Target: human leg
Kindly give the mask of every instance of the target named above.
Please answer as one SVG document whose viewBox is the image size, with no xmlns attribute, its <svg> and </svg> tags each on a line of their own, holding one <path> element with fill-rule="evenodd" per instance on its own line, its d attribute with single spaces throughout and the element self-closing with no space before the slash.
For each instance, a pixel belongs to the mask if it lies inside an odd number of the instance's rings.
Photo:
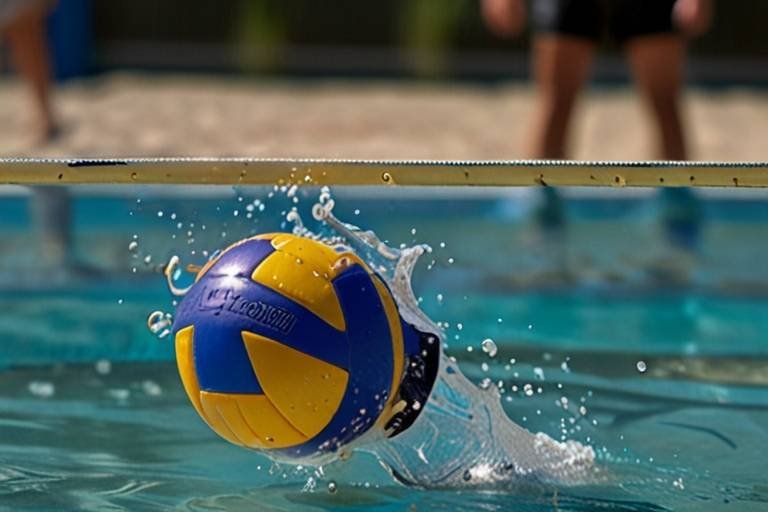
<svg viewBox="0 0 768 512">
<path fill-rule="evenodd" d="M 45 25 L 46 8 L 44 4 L 24 10 L 7 26 L 6 31 L 13 60 L 19 72 L 27 82 L 31 85 L 34 99 L 40 122 L 41 137 L 47 139 L 56 133 L 56 125 L 50 99 L 50 84 L 51 74 Z"/>
<path fill-rule="evenodd" d="M 560 159 L 566 156 L 567 134 L 571 116 L 578 94 L 587 80 L 595 46 L 592 41 L 582 38 L 552 34 L 543 34 L 536 37 L 533 50 L 533 70 L 537 98 L 529 154 L 535 158 Z"/>
<path fill-rule="evenodd" d="M 685 160 L 689 157 L 681 111 L 680 101 L 683 85 L 683 73 L 686 45 L 683 37 L 674 33 L 658 33 L 634 38 L 628 41 L 626 46 L 635 80 L 650 111 L 658 133 L 657 151 L 658 157 L 667 160 Z M 666 238 L 672 246 L 692 253 L 698 246 L 701 233 L 701 206 L 691 188 L 663 189 L 660 194 L 662 227 Z"/>
<path fill-rule="evenodd" d="M 680 101 L 683 84 L 683 72 L 686 49 L 685 40 L 680 36 L 673 33 L 655 34 L 634 38 L 625 43 L 634 78 L 645 102 L 649 108 L 658 131 L 658 157 L 669 160 L 686 160 L 688 154 L 681 112 Z"/>
</svg>

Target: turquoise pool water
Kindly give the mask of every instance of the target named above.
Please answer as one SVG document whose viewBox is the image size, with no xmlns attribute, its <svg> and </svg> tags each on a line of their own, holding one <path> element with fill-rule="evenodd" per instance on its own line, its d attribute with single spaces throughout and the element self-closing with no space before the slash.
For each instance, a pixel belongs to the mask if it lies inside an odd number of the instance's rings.
<svg viewBox="0 0 768 512">
<path fill-rule="evenodd" d="M 464 198 L 433 193 L 403 198 L 366 191 L 338 191 L 336 213 L 341 218 L 375 230 L 393 244 L 429 243 L 433 248 L 416 269 L 414 287 L 430 317 L 445 324 L 449 353 L 473 381 L 504 387 L 503 404 L 509 417 L 526 428 L 590 444 L 615 478 L 598 486 L 435 490 L 399 486 L 368 454 L 325 467 L 321 476 L 312 469 L 272 465 L 266 457 L 234 447 L 217 438 L 196 416 L 179 384 L 170 340 L 154 338 L 145 327 L 146 316 L 155 309 L 172 311 L 171 298 L 156 267 L 175 253 L 187 264 L 205 261 L 204 254 L 254 232 L 284 229 L 282 213 L 294 205 L 292 198 L 268 197 L 270 189 L 217 190 L 214 195 L 170 196 L 167 188 L 146 188 L 115 195 L 113 190 L 88 190 L 74 198 L 75 245 L 82 259 L 94 267 L 76 277 L 39 266 L 24 197 L 10 196 L 0 198 L 0 310 L 0 509 L 62 510 L 304 510 L 308 509 L 439 510 L 764 510 L 768 501 L 763 452 L 768 440 L 768 317 L 768 266 L 763 262 L 768 246 L 768 193 L 737 200 L 725 193 L 702 204 L 704 224 L 694 253 L 671 246 L 660 223 L 660 203 L 653 197 L 610 199 L 579 196 L 566 200 L 567 226 L 556 233 L 542 233 L 530 219 L 530 197 L 502 193 Z M 500 350 L 492 360 L 479 347 L 485 338 L 493 338 Z M 318 191 L 299 192 L 299 209 L 308 207 Z M 127 250 L 136 235 L 138 250 Z"/>
</svg>

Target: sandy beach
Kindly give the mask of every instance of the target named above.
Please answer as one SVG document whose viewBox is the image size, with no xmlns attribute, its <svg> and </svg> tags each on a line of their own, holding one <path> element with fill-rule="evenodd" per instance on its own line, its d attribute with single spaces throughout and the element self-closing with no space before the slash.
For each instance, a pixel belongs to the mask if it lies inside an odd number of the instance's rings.
<svg viewBox="0 0 768 512">
<path fill-rule="evenodd" d="M 0 82 L 0 156 L 94 157 L 117 156 L 213 156 L 473 159 L 525 158 L 527 128 L 533 102 L 533 89 L 525 84 L 479 85 L 460 83 L 427 83 L 363 81 L 270 81 L 201 76 L 115 74 L 61 85 L 56 92 L 56 105 L 64 128 L 61 138 L 44 146 L 34 142 L 29 95 L 20 82 L 10 79 Z M 763 140 L 768 124 L 768 91 L 746 89 L 688 90 L 685 103 L 694 158 L 702 160 L 768 160 L 768 150 Z M 653 133 L 639 98 L 628 88 L 591 88 L 578 107 L 573 133 L 571 157 L 579 159 L 647 159 L 655 157 Z"/>
</svg>

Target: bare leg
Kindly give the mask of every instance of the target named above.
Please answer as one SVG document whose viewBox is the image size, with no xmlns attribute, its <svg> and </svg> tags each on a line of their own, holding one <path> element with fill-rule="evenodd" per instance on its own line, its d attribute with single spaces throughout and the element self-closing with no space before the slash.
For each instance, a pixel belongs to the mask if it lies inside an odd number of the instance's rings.
<svg viewBox="0 0 768 512">
<path fill-rule="evenodd" d="M 45 26 L 46 9 L 42 7 L 36 7 L 24 12 L 8 26 L 6 31 L 14 61 L 19 72 L 32 87 L 34 98 L 40 121 L 40 128 L 42 139 L 46 140 L 55 134 L 56 126 L 50 100 L 50 79 L 51 75 Z"/>
<path fill-rule="evenodd" d="M 586 39 L 557 35 L 540 35 L 535 39 L 533 51 L 534 67 L 533 71 L 537 89 L 537 103 L 530 154 L 532 158 L 559 159 L 566 157 L 567 132 L 574 104 L 579 93 L 588 78 L 594 50 L 594 43 Z"/>
<path fill-rule="evenodd" d="M 574 105 L 578 95 L 587 80 L 595 48 L 593 43 L 587 39 L 558 35 L 538 35 L 534 41 L 533 54 L 533 72 L 537 88 L 537 102 L 529 153 L 532 158 L 541 159 L 562 159 L 566 157 L 567 134 Z M 541 200 L 541 205 L 535 213 L 539 226 L 547 231 L 557 230 L 565 224 L 563 206 L 555 190 L 549 187 L 544 189 Z"/>
<path fill-rule="evenodd" d="M 686 160 L 688 156 L 680 105 L 680 99 L 683 86 L 683 72 L 686 49 L 685 40 L 680 36 L 672 34 L 640 37 L 627 43 L 627 50 L 635 79 L 658 128 L 658 157 L 669 160 Z M 701 233 L 701 206 L 692 191 L 686 188 L 662 189 L 660 196 L 661 204 L 661 220 L 665 236 L 672 247 L 691 253 L 697 250 Z M 685 269 L 674 265 L 672 275 L 686 276 Z"/>
<path fill-rule="evenodd" d="M 688 156 L 680 110 L 680 98 L 683 82 L 683 71 L 686 45 L 682 37 L 672 34 L 638 37 L 627 44 L 627 50 L 635 80 L 655 120 L 660 137 L 659 144 L 659 156 L 664 159 L 673 160 L 685 160 Z"/>
</svg>

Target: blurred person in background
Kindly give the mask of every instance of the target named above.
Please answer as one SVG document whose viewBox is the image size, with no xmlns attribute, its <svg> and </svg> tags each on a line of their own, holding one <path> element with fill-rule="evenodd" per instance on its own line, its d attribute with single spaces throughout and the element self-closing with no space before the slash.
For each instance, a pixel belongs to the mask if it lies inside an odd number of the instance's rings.
<svg viewBox="0 0 768 512">
<path fill-rule="evenodd" d="M 58 129 L 53 112 L 50 98 L 51 82 L 51 70 L 46 30 L 46 18 L 55 2 L 51 0 L 0 0 L 0 33 L 9 45 L 12 59 L 18 72 L 31 87 L 37 116 L 37 138 L 40 143 L 46 143 L 57 136 Z"/>
<path fill-rule="evenodd" d="M 8 43 L 12 60 L 18 72 L 31 87 L 37 118 L 37 142 L 42 145 L 50 142 L 58 136 L 59 130 L 51 105 L 51 70 L 47 32 L 47 17 L 55 4 L 55 0 L 0 0 L 0 33 Z M 89 269 L 77 262 L 72 253 L 71 210 L 70 196 L 65 188 L 53 186 L 32 186 L 32 196 L 30 200 L 30 209 L 38 242 L 38 264 L 55 271 L 54 277 L 90 273 Z"/>
<path fill-rule="evenodd" d="M 688 152 L 680 106 L 687 42 L 688 38 L 702 35 L 710 25 L 713 7 L 711 0 L 530 0 L 527 5 L 526 0 L 481 0 L 482 15 L 489 29 L 497 36 L 507 38 L 517 36 L 525 29 L 529 5 L 534 34 L 532 50 L 533 76 L 537 92 L 537 100 L 529 145 L 529 157 L 537 159 L 565 159 L 567 154 L 567 137 L 573 108 L 579 93 L 587 81 L 591 65 L 597 46 L 606 33 L 626 51 L 634 80 L 651 113 L 658 131 L 658 158 L 666 160 L 687 160 Z M 672 243 L 695 243 L 698 211 L 690 190 L 670 190 L 665 195 L 676 196 L 662 203 L 677 205 L 673 208 L 665 208 L 665 232 Z M 562 225 L 562 207 L 554 190 L 545 188 L 544 206 L 538 215 L 544 226 Z"/>
</svg>

